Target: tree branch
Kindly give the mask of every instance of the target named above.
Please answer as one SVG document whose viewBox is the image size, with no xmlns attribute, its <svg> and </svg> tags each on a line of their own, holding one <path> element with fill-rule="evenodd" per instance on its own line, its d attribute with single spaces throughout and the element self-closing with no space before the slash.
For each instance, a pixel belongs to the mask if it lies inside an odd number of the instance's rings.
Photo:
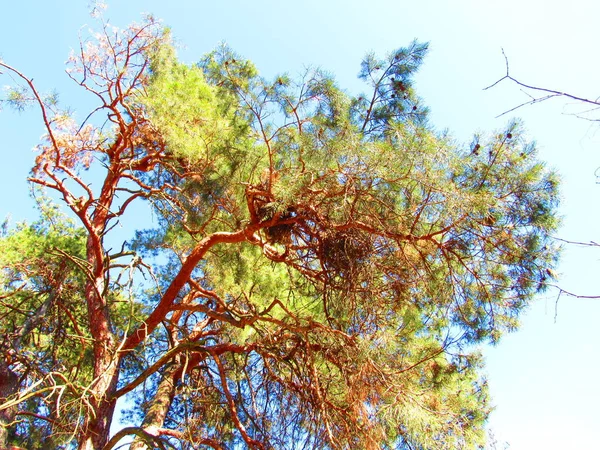
<svg viewBox="0 0 600 450">
<path fill-rule="evenodd" d="M 502 53 L 505 59 L 506 69 L 506 74 L 501 78 L 492 84 L 484 88 L 483 90 L 491 89 L 503 81 L 507 79 L 513 82 L 523 88 L 530 90 L 544 93 L 546 95 L 542 97 L 533 97 L 524 91 L 522 91 L 532 99 L 499 114 L 496 118 L 497 118 L 514 111 L 524 106 L 542 102 L 554 97 L 563 97 L 583 103 L 590 104 L 596 106 L 600 106 L 600 101 L 596 100 L 591 100 L 586 98 L 573 95 L 562 91 L 544 88 L 527 84 L 522 82 L 510 75 L 508 58 L 502 48 Z"/>
</svg>

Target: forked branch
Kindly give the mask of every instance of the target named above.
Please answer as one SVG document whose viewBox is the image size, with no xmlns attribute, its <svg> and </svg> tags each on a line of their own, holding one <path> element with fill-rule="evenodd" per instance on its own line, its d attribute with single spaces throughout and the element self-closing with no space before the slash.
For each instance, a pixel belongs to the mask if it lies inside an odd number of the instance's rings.
<svg viewBox="0 0 600 450">
<path fill-rule="evenodd" d="M 573 95 L 562 91 L 544 88 L 527 84 L 522 82 L 510 75 L 508 59 L 503 49 L 501 50 L 505 60 L 506 70 L 506 74 L 501 78 L 492 84 L 484 88 L 483 90 L 491 89 L 500 83 L 505 80 L 510 80 L 522 88 L 521 90 L 531 99 L 505 111 L 497 116 L 496 118 L 503 116 L 524 106 L 531 105 L 545 101 L 555 97 L 562 97 L 598 107 L 600 107 L 600 99 L 593 100 Z M 531 95 L 528 91 L 540 92 L 543 96 L 537 96 Z M 600 119 L 592 119 L 595 120 L 600 120 Z"/>
</svg>

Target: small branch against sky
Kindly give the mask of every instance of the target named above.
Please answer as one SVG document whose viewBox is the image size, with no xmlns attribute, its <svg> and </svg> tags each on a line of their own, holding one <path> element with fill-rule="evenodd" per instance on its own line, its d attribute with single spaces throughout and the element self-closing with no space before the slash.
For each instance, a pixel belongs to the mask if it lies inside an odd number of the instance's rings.
<svg viewBox="0 0 600 450">
<path fill-rule="evenodd" d="M 529 100 L 507 110 L 495 117 L 498 118 L 515 111 L 525 106 L 540 103 L 556 97 L 563 97 L 578 102 L 596 107 L 583 113 L 587 113 L 595 110 L 600 107 L 600 101 L 577 96 L 566 92 L 555 90 L 527 84 L 522 82 L 511 75 L 509 69 L 509 61 L 504 49 L 501 50 L 505 60 L 506 74 L 501 78 L 492 84 L 482 90 L 487 90 L 496 86 L 504 80 L 509 80 L 519 86 L 524 94 L 529 97 Z M 588 120 L 598 121 L 599 119 L 593 119 L 587 118 L 578 114 L 572 114 L 578 117 Z M 537 92 L 546 95 L 537 96 L 531 95 Z"/>
</svg>

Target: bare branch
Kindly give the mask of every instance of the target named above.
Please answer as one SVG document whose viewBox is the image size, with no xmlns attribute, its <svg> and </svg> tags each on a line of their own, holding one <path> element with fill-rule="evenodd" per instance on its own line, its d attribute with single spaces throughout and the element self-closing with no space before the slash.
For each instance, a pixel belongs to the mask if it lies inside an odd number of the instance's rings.
<svg viewBox="0 0 600 450">
<path fill-rule="evenodd" d="M 544 88 L 527 84 L 522 82 L 510 75 L 509 70 L 509 63 L 503 48 L 502 53 L 505 59 L 506 69 L 506 74 L 501 78 L 492 84 L 484 88 L 483 90 L 487 90 L 496 86 L 501 82 L 507 79 L 513 82 L 519 86 L 528 90 L 544 93 L 547 95 L 540 97 L 534 97 L 525 91 L 522 91 L 532 99 L 522 103 L 496 116 L 497 118 L 514 111 L 524 106 L 531 105 L 545 101 L 555 97 L 564 97 L 579 102 L 596 106 L 600 106 L 600 102 L 597 100 L 593 100 L 578 96 L 562 91 Z"/>
</svg>

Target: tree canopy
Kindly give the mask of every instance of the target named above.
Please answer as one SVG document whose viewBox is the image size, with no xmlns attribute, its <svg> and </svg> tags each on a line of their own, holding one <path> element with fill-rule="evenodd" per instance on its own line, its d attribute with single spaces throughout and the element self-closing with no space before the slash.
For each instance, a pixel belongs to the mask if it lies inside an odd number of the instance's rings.
<svg viewBox="0 0 600 450">
<path fill-rule="evenodd" d="M 20 108 L 31 102 L 40 109 L 47 134 L 39 145 L 29 181 L 60 202 L 67 216 L 50 200 L 43 200 L 40 221 L 4 230 L 0 240 L 2 343 L 0 379 L 2 446 L 10 444 L 35 448 L 111 449 L 127 434 L 136 438 L 131 448 L 388 449 L 478 448 L 484 445 L 489 398 L 476 343 L 493 342 L 518 325 L 518 317 L 534 294 L 544 289 L 558 254 L 548 235 L 557 228 L 557 175 L 545 169 L 517 120 L 504 129 L 462 144 L 429 124 L 424 103 L 416 94 L 413 79 L 428 49 L 417 41 L 386 56 L 367 55 L 359 68 L 366 92 L 356 95 L 344 91 L 327 72 L 312 68 L 296 77 L 284 74 L 265 80 L 251 62 L 222 45 L 191 66 L 178 60 L 169 31 L 150 16 L 144 22 L 119 31 L 105 24 L 69 58 L 67 73 L 97 104 L 79 120 L 52 95 L 44 96 L 27 76 L 2 61 L 0 67 L 20 80 L 3 101 Z M 140 208 L 144 204 L 154 219 L 124 233 L 118 225 Z M 109 435 L 117 402 L 124 398 L 126 426 L 114 436 Z"/>
</svg>

